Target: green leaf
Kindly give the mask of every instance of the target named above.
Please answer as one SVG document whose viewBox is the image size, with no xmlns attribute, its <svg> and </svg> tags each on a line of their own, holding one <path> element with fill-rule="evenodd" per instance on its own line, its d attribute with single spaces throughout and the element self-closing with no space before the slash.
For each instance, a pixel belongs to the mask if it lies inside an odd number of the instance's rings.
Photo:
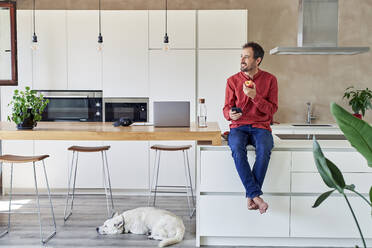
<svg viewBox="0 0 372 248">
<path fill-rule="evenodd" d="M 317 207 L 326 199 L 335 191 L 333 190 L 329 191 L 328 191 L 320 195 L 317 199 L 312 207 L 312 208 L 316 208 Z"/>
<path fill-rule="evenodd" d="M 355 190 L 355 185 L 353 184 L 349 185 L 346 185 L 345 188 L 346 189 L 353 191 Z"/>
<path fill-rule="evenodd" d="M 331 104 L 331 111 L 338 125 L 343 132 L 345 136 L 349 141 L 351 145 L 363 155 L 366 159 L 369 166 L 372 167 L 372 127 L 368 123 L 353 116 L 340 106 L 333 102 Z"/>
<path fill-rule="evenodd" d="M 341 172 L 335 164 L 326 158 L 327 165 L 331 172 L 333 178 L 338 186 L 343 189 L 345 188 L 345 181 L 343 176 Z"/>
<path fill-rule="evenodd" d="M 327 165 L 327 162 L 321 149 L 318 142 L 316 140 L 314 135 L 313 144 L 313 150 L 314 160 L 316 164 L 318 171 L 322 178 L 324 182 L 328 187 L 336 189 L 337 185 L 332 176 L 332 175 L 331 171 Z"/>
</svg>

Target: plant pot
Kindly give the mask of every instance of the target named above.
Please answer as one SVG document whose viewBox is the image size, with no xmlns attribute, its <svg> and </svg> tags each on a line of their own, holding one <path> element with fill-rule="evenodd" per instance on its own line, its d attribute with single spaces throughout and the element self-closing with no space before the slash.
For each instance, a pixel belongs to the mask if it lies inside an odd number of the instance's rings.
<svg viewBox="0 0 372 248">
<path fill-rule="evenodd" d="M 36 128 L 37 123 L 34 120 L 34 116 L 31 114 L 29 118 L 27 118 L 21 123 L 17 124 L 17 129 L 20 130 L 32 130 L 35 126 Z M 30 114 L 31 110 L 31 109 L 29 109 L 28 111 Z"/>
<path fill-rule="evenodd" d="M 362 119 L 362 115 L 358 113 L 354 113 L 353 116 L 358 117 L 356 118 Z"/>
</svg>

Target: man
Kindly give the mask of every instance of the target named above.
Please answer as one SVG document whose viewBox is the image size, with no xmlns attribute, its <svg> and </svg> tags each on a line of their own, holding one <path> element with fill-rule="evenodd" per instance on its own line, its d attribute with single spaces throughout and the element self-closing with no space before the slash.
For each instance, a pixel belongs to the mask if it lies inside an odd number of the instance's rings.
<svg viewBox="0 0 372 248">
<path fill-rule="evenodd" d="M 271 151 L 273 147 L 273 139 L 270 126 L 273 119 L 273 115 L 277 111 L 278 93 L 277 79 L 270 73 L 260 70 L 259 67 L 264 56 L 264 50 L 259 44 L 252 42 L 246 44 L 242 47 L 241 62 L 241 71 L 227 79 L 225 99 L 225 104 L 223 110 L 224 115 L 227 120 L 231 121 L 228 141 L 236 167 L 238 173 L 246 191 L 247 205 L 248 209 L 252 210 L 259 209 L 260 213 L 265 213 L 268 208 L 268 204 L 259 196 L 263 194 L 261 189 L 270 159 Z M 252 170 L 251 169 L 247 159 L 247 145 L 253 145 L 256 150 L 256 160 Z M 236 111 L 231 110 L 234 107 L 241 108 Z M 244 83 L 247 81 L 252 81 L 248 86 Z"/>
</svg>

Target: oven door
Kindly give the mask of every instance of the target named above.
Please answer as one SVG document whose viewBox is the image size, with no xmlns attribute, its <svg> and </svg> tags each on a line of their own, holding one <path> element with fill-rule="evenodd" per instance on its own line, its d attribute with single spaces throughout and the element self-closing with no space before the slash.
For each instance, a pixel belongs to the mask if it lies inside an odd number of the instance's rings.
<svg viewBox="0 0 372 248">
<path fill-rule="evenodd" d="M 132 120 L 134 122 L 147 122 L 148 120 L 148 102 L 119 102 L 116 100 L 105 100 L 105 121 L 110 122 L 116 121 L 122 117 L 128 119 Z"/>
<path fill-rule="evenodd" d="M 86 121 L 91 122 L 98 121 L 102 121 L 102 98 L 75 97 L 44 97 L 50 100 L 42 115 L 42 121 Z"/>
</svg>

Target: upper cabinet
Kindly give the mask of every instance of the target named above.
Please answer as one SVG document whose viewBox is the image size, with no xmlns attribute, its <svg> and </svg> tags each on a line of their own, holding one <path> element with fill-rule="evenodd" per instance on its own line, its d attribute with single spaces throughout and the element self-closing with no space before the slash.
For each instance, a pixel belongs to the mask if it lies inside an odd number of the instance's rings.
<svg viewBox="0 0 372 248">
<path fill-rule="evenodd" d="M 102 68 L 100 52 L 98 50 L 98 11 L 86 10 L 69 10 L 67 13 L 67 55 L 68 77 L 68 89 L 75 90 L 98 90 L 102 89 L 102 85 L 101 76 Z"/>
<path fill-rule="evenodd" d="M 195 34 L 196 10 L 172 10 L 168 12 L 168 20 L 167 22 L 168 26 L 167 31 L 169 38 L 170 49 L 195 49 Z M 160 49 L 162 46 L 165 33 L 165 10 L 150 10 L 149 13 L 149 49 Z"/>
<path fill-rule="evenodd" d="M 218 49 L 241 48 L 243 44 L 247 42 L 247 14 L 248 16 L 247 10 L 199 10 L 198 13 L 198 49 Z"/>
<path fill-rule="evenodd" d="M 103 93 L 105 97 L 139 97 L 148 96 L 148 11 L 102 11 L 102 33 L 104 46 L 103 51 Z"/>
<path fill-rule="evenodd" d="M 35 51 L 33 51 L 33 69 L 34 81 L 33 85 L 35 89 L 58 89 L 63 90 L 67 89 L 67 55 L 66 42 L 67 44 L 66 35 L 66 10 L 36 10 L 36 33 L 38 38 L 39 48 Z"/>
</svg>

